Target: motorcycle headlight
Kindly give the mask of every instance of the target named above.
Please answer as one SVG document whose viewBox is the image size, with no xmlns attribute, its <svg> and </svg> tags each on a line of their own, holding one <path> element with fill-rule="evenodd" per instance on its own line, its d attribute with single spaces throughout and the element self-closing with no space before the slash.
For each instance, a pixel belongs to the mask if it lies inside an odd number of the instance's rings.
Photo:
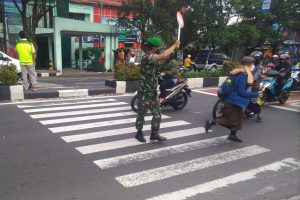
<svg viewBox="0 0 300 200">
<path fill-rule="evenodd" d="M 264 84 L 261 85 L 266 88 L 270 87 L 271 83 L 266 83 Z"/>
</svg>

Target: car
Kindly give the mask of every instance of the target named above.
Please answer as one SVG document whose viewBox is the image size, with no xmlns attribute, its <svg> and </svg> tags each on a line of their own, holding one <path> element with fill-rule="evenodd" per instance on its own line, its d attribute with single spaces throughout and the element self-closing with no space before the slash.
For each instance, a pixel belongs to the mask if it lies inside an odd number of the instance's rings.
<svg viewBox="0 0 300 200">
<path fill-rule="evenodd" d="M 15 66 L 16 68 L 16 70 L 18 74 L 18 78 L 17 82 L 18 84 L 22 84 L 23 81 L 22 76 L 21 66 L 19 60 L 11 57 L 4 53 L 5 52 L 0 51 L 0 66 L 6 65 L 10 65 L 11 64 Z"/>
<path fill-rule="evenodd" d="M 201 53 L 196 56 L 195 63 L 193 66 L 194 70 L 213 70 L 222 69 L 224 61 L 229 60 L 231 59 L 226 55 L 222 53 Z"/>
</svg>

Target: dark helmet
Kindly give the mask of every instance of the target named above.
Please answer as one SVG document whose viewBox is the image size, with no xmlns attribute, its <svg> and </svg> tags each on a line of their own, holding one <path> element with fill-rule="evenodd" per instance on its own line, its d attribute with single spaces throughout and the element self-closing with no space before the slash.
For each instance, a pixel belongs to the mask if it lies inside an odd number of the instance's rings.
<svg viewBox="0 0 300 200">
<path fill-rule="evenodd" d="M 250 54 L 250 56 L 254 58 L 255 61 L 254 64 L 257 65 L 262 61 L 263 57 L 263 53 L 259 52 L 260 51 L 256 51 Z"/>
</svg>

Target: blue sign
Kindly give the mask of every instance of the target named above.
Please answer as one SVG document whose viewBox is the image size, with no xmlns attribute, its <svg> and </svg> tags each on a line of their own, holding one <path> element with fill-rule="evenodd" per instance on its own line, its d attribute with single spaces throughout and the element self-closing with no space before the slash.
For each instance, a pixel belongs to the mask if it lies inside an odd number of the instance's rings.
<svg viewBox="0 0 300 200">
<path fill-rule="evenodd" d="M 262 4 L 262 10 L 260 11 L 265 12 L 269 12 L 270 10 L 271 4 L 271 0 L 264 0 Z"/>
</svg>

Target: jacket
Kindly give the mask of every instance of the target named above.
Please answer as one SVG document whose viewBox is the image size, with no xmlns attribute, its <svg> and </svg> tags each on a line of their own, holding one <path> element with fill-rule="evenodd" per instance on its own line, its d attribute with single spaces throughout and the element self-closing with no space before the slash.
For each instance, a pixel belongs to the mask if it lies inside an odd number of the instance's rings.
<svg viewBox="0 0 300 200">
<path fill-rule="evenodd" d="M 243 73 L 240 73 L 235 76 L 234 77 L 234 81 L 233 90 L 230 94 L 225 100 L 225 102 L 243 108 L 241 109 L 245 109 L 248 105 L 250 101 L 250 99 L 259 97 L 258 96 L 258 92 L 248 92 L 247 89 L 247 75 Z"/>
</svg>

